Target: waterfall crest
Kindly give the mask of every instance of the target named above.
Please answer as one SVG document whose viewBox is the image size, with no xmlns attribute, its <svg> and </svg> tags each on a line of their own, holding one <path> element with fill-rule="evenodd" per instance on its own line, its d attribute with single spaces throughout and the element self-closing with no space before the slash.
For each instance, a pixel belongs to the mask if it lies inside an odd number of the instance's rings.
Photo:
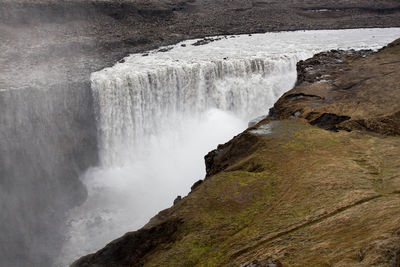
<svg viewBox="0 0 400 267">
<path fill-rule="evenodd" d="M 294 85 L 296 78 L 296 63 L 318 52 L 334 49 L 379 49 L 400 35 L 400 29 L 369 29 L 272 33 L 226 37 L 217 37 L 215 41 L 201 46 L 192 46 L 197 40 L 188 40 L 174 46 L 141 54 L 133 54 L 110 68 L 106 68 L 91 75 L 91 87 L 94 101 L 98 132 L 100 165 L 88 171 L 82 179 L 88 190 L 88 198 L 82 206 L 71 211 L 69 215 L 69 234 L 59 261 L 65 263 L 101 248 L 108 242 L 129 231 L 137 229 L 146 223 L 148 219 L 159 211 L 170 206 L 177 195 L 185 195 L 196 180 L 204 178 L 205 172 L 203 156 L 219 144 L 227 141 L 247 127 L 247 122 L 261 115 L 266 115 L 276 100 Z"/>
<path fill-rule="evenodd" d="M 143 54 L 133 54 L 114 66 L 92 74 L 91 81 L 96 108 L 101 166 L 120 166 L 135 159 L 134 149 L 146 143 L 148 138 L 158 135 L 162 129 L 173 129 L 185 117 L 197 116 L 210 108 L 214 108 L 231 112 L 243 120 L 250 120 L 258 116 L 266 114 L 278 97 L 293 87 L 296 77 L 296 62 L 310 57 L 315 53 L 332 49 L 378 49 L 396 37 L 400 29 L 365 29 L 322 31 L 306 31 L 273 33 L 224 37 L 216 37 L 214 42 L 199 46 L 193 46 L 197 40 L 189 40 L 173 46 Z"/>
<path fill-rule="evenodd" d="M 298 55 L 276 59 L 241 59 L 194 63 L 190 64 L 182 63 L 173 67 L 169 66 L 153 70 L 123 73 L 116 76 L 111 76 L 106 73 L 97 73 L 92 76 L 92 88 L 98 107 L 98 121 L 100 146 L 102 165 L 114 165 L 123 163 L 121 156 L 122 151 L 132 151 L 149 137 L 158 135 L 161 129 L 175 127 L 183 118 L 196 116 L 212 108 L 231 112 L 242 119 L 247 120 L 259 116 L 260 112 L 267 113 L 268 109 L 280 95 L 292 87 L 296 78 L 296 63 L 299 59 Z"/>
</svg>

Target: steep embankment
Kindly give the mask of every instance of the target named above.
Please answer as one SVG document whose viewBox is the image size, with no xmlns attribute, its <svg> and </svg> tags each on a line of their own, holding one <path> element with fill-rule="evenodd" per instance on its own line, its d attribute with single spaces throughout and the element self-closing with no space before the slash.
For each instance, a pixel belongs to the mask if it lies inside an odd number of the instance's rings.
<svg viewBox="0 0 400 267">
<path fill-rule="evenodd" d="M 260 32 L 282 30 L 400 26 L 400 9 L 398 0 L 349 0 L 332 1 L 306 0 L 279 1 L 261 0 L 255 1 L 245 0 L 76 0 L 1 0 L 0 6 L 0 207 L 2 214 L 0 221 L 0 264 L 6 266 L 51 266 L 54 258 L 58 254 L 64 238 L 66 212 L 86 199 L 86 190 L 78 178 L 87 168 L 98 163 L 97 136 L 89 78 L 90 73 L 111 65 L 128 54 L 174 43 L 184 39 L 214 35 Z"/>
<path fill-rule="evenodd" d="M 111 243 L 97 253 L 81 258 L 73 266 L 191 266 L 250 266 L 372 266 L 398 266 L 400 247 L 400 142 L 399 134 L 400 88 L 400 44 L 399 40 L 377 53 L 369 55 L 368 51 L 357 53 L 334 51 L 317 55 L 313 58 L 298 64 L 299 73 L 297 86 L 283 96 L 276 104 L 269 117 L 228 142 L 206 156 L 207 178 L 193 186 L 190 194 L 171 208 L 163 211 L 141 230 L 127 234 Z"/>
</svg>

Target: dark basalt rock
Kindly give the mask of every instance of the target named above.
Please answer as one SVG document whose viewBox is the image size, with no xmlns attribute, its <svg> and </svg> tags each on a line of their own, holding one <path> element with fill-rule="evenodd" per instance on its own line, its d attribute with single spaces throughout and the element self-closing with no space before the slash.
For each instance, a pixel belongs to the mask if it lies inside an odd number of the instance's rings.
<svg viewBox="0 0 400 267">
<path fill-rule="evenodd" d="M 182 199 L 182 197 L 181 196 L 177 196 L 173 202 L 173 205 L 175 205 L 179 203 Z"/>
<path fill-rule="evenodd" d="M 332 51 L 318 53 L 311 58 L 304 61 L 300 61 L 297 65 L 297 78 L 296 85 L 299 85 L 303 83 L 314 83 L 323 80 L 331 80 L 334 78 L 329 75 L 329 72 L 334 70 L 341 66 L 345 60 L 360 58 L 367 56 L 373 53 L 373 50 L 362 50 L 358 51 L 352 50 L 330 50 Z"/>
<path fill-rule="evenodd" d="M 217 41 L 222 39 L 222 37 L 218 38 L 206 38 L 199 40 L 192 44 L 192 46 L 198 46 L 207 44 L 212 42 Z"/>
<path fill-rule="evenodd" d="M 217 149 L 210 152 L 205 156 L 206 174 L 206 178 L 221 171 L 225 169 L 234 164 L 236 160 L 245 156 L 251 153 L 255 149 L 255 145 L 258 141 L 258 137 L 249 133 L 245 132 L 235 137 L 227 143 L 222 145 L 219 145 Z"/>
<path fill-rule="evenodd" d="M 314 120 L 310 122 L 311 125 L 315 125 L 323 129 L 337 131 L 337 129 L 336 125 L 339 124 L 344 121 L 351 119 L 351 117 L 347 116 L 339 116 L 335 114 L 325 113 L 321 115 L 321 116 Z"/>
<path fill-rule="evenodd" d="M 199 186 L 203 183 L 203 180 L 198 180 L 198 181 L 194 183 L 191 187 L 191 191 L 193 191 Z"/>
<path fill-rule="evenodd" d="M 253 134 L 251 128 L 205 156 L 207 174 L 206 186 L 192 192 L 182 203 L 160 212 L 143 229 L 125 236 L 109 244 L 106 248 L 79 260 L 72 266 L 140 266 L 149 262 L 162 266 L 170 264 L 190 266 L 208 263 L 208 254 L 198 254 L 199 248 L 203 251 L 204 247 L 213 252 L 223 248 L 229 257 L 218 264 L 225 266 L 258 267 L 264 266 L 277 267 L 292 262 L 300 262 L 301 266 L 318 266 L 329 261 L 342 265 L 349 264 L 342 259 L 365 266 L 380 265 L 398 266 L 398 236 L 392 237 L 399 224 L 393 216 L 397 211 L 398 183 L 386 183 L 396 179 L 398 170 L 394 155 L 398 154 L 398 138 L 376 138 L 377 133 L 396 132 L 400 119 L 398 86 L 400 51 L 395 45 L 394 49 L 360 57 L 343 54 L 343 61 L 334 60 L 331 67 L 318 68 L 323 64 L 318 59 L 308 70 L 329 74 L 332 78 L 323 82 L 310 76 L 281 98 L 271 111 L 275 118 L 268 118 L 261 123 L 275 124 L 272 134 L 266 137 Z M 289 222 L 282 214 L 282 207 L 303 207 L 311 202 L 317 209 L 299 217 L 294 225 L 291 215 Z M 238 230 L 252 229 L 255 236 L 243 234 L 237 239 L 232 239 L 232 232 L 224 230 L 243 218 L 243 212 L 252 219 Z M 305 124 L 306 122 L 328 130 L 356 130 L 357 124 L 360 129 L 374 132 L 373 137 L 368 133 L 354 135 L 328 133 Z M 382 184 L 384 188 L 371 195 L 376 187 L 359 181 L 359 176 L 374 180 L 378 174 L 386 179 Z M 387 162 L 388 173 L 372 170 L 376 159 Z M 347 255 L 342 258 L 335 254 L 338 238 L 342 238 Z M 260 255 L 268 255 L 273 251 L 280 251 L 280 259 L 255 259 Z M 329 186 L 321 182 L 321 173 L 326 173 L 326 168 L 331 169 Z M 275 224 L 270 233 L 265 232 L 265 221 Z M 375 215 L 380 211 L 389 224 L 381 225 L 382 217 Z M 238 179 L 256 178 L 245 183 L 237 184 Z M 366 248 L 358 248 L 354 240 L 359 244 L 371 243 Z M 332 200 L 332 195 L 339 201 L 332 204 L 325 200 Z M 175 217 L 185 218 L 185 224 L 180 227 L 180 220 Z M 343 162 L 350 162 L 346 168 L 335 171 L 343 166 Z M 316 139 L 318 144 L 310 153 L 309 147 L 313 147 Z M 341 231 L 336 232 L 337 225 L 340 221 Z M 332 145 L 325 145 L 332 140 L 338 140 Z M 375 144 L 363 145 L 373 139 Z M 359 231 L 365 224 L 368 230 Z M 260 197 L 253 197 L 259 189 Z M 321 193 L 330 191 L 321 199 Z M 343 198 L 343 192 L 352 199 Z M 332 250 L 325 249 L 330 242 Z M 215 243 L 209 245 L 210 236 Z M 342 187 L 346 182 L 353 186 Z M 365 198 L 360 196 L 360 191 L 365 193 Z M 211 176 L 223 171 L 223 175 Z M 360 216 L 367 219 L 360 222 Z M 283 253 L 287 248 L 291 253 Z M 267 167 L 270 171 L 262 173 Z M 368 82 L 359 82 L 368 78 Z M 357 84 L 349 88 L 348 84 Z M 293 141 L 292 146 L 285 145 Z M 332 156 L 336 159 L 332 165 Z M 319 251 L 315 251 L 316 243 Z"/>
<path fill-rule="evenodd" d="M 7 0 L 0 2 L 0 32 L 2 48 L 0 60 L 0 183 L 5 192 L 1 196 L 2 219 L 0 223 L 0 243 L 8 245 L 0 250 L 0 266 L 50 266 L 61 246 L 65 212 L 85 201 L 86 191 L 78 176 L 90 167 L 97 164 L 97 137 L 90 85 L 90 73 L 111 65 L 131 53 L 141 53 L 164 46 L 170 45 L 182 40 L 224 34 L 228 35 L 283 30 L 400 26 L 400 19 L 396 1 L 379 2 L 379 10 L 358 9 L 354 13 L 354 6 L 377 9 L 375 0 L 341 0 L 323 4 L 327 8 L 337 8 L 336 16 L 312 17 L 307 11 L 299 12 L 301 8 L 318 8 L 321 1 L 258 1 L 251 4 L 247 1 L 141 0 L 89 0 L 85 1 L 65 0 Z M 223 156 L 214 158 L 210 156 L 209 169 L 214 171 L 223 168 Z M 32 67 L 37 71 L 38 75 L 32 75 Z"/>
<path fill-rule="evenodd" d="M 176 236 L 174 235 L 177 231 L 179 227 L 183 222 L 179 219 L 172 219 L 164 222 L 149 229 L 142 229 L 135 232 L 128 233 L 116 240 L 110 243 L 104 248 L 93 254 L 83 257 L 72 264 L 71 267 L 119 267 L 123 266 L 138 267 L 143 266 L 143 260 L 146 255 L 157 249 L 157 245 L 171 243 L 176 240 Z"/>
<path fill-rule="evenodd" d="M 334 50 L 317 54 L 312 58 L 297 63 L 298 78 L 295 87 L 281 97 L 270 111 L 269 116 L 274 119 L 288 119 L 294 117 L 304 119 L 311 124 L 327 130 L 337 131 L 342 130 L 350 131 L 355 130 L 372 132 L 385 135 L 400 135 L 400 112 L 398 108 L 399 98 L 397 92 L 399 88 L 396 78 L 399 74 L 400 58 L 399 39 L 375 53 L 370 50 L 353 51 L 355 50 L 346 51 Z M 370 109 L 372 103 L 376 104 L 374 110 Z"/>
<path fill-rule="evenodd" d="M 173 47 L 165 47 L 167 48 L 162 48 L 157 51 L 159 52 L 167 52 L 173 49 Z"/>
<path fill-rule="evenodd" d="M 204 38 L 204 39 L 196 41 L 196 42 L 191 45 L 193 46 L 197 46 L 204 45 L 209 43 L 214 42 L 214 39 L 210 38 Z"/>
</svg>

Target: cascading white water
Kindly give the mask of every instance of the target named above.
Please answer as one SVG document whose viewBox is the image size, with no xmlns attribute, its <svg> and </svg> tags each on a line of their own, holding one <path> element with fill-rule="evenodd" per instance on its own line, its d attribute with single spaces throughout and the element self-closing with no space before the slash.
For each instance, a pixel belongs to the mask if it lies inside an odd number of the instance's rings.
<svg viewBox="0 0 400 267">
<path fill-rule="evenodd" d="M 227 37 L 202 46 L 192 46 L 195 40 L 182 42 L 166 52 L 153 51 L 146 55 L 136 54 L 125 58 L 125 62 L 92 74 L 92 88 L 97 108 L 97 122 L 99 135 L 101 166 L 88 171 L 83 179 L 88 189 L 89 197 L 84 205 L 71 211 L 69 236 L 60 259 L 61 266 L 80 256 L 93 252 L 124 233 L 137 229 L 160 210 L 170 206 L 175 196 L 187 194 L 191 185 L 205 174 L 203 156 L 219 144 L 227 141 L 234 135 L 245 129 L 249 120 L 261 115 L 265 115 L 278 97 L 294 85 L 296 77 L 296 61 L 310 57 L 317 52 L 333 49 L 377 49 L 400 36 L 400 28 L 383 29 L 346 30 L 273 33 Z"/>
<path fill-rule="evenodd" d="M 148 138 L 159 136 L 160 131 L 176 129 L 185 118 L 195 117 L 212 108 L 231 112 L 243 120 L 247 120 L 266 112 L 276 99 L 293 85 L 296 75 L 296 63 L 299 58 L 295 55 L 290 58 L 286 57 L 274 60 L 267 58 L 225 60 L 188 63 L 183 62 L 150 70 L 129 71 L 115 77 L 113 73 L 103 72 L 93 74 L 92 81 L 92 87 L 98 107 L 99 122 L 101 159 L 103 166 L 118 166 L 133 161 L 136 155 L 135 150 L 142 144 L 148 144 Z"/>
</svg>

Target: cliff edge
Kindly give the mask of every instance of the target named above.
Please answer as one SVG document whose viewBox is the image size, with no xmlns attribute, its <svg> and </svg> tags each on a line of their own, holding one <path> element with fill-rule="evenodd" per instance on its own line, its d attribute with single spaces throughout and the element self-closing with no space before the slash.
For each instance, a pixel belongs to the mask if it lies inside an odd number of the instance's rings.
<svg viewBox="0 0 400 267">
<path fill-rule="evenodd" d="M 141 230 L 124 235 L 96 253 L 83 257 L 74 263 L 72 267 L 95 266 L 339 266 L 399 266 L 400 238 L 400 39 L 376 53 L 369 51 L 332 51 L 318 54 L 312 58 L 298 64 L 298 80 L 295 88 L 283 95 L 271 111 L 269 117 L 234 138 L 206 156 L 207 178 L 195 186 L 190 194 L 169 209 L 162 211 Z"/>
</svg>

